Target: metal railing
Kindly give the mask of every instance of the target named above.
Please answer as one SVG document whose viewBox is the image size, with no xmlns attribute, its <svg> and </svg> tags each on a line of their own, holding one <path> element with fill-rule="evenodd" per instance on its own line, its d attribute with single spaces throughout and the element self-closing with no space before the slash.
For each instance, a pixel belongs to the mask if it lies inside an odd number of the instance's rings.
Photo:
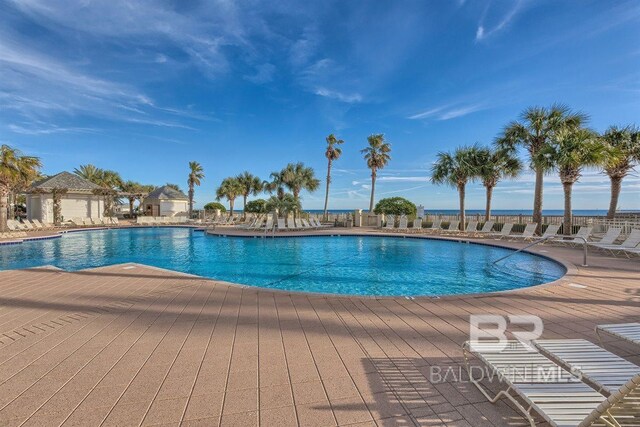
<svg viewBox="0 0 640 427">
<path fill-rule="evenodd" d="M 550 236 L 538 239 L 530 244 L 496 260 L 491 264 L 495 264 L 525 250 L 538 244 L 543 243 L 550 240 L 559 239 L 563 239 L 566 237 L 570 237 L 573 239 L 579 239 L 583 241 L 583 267 L 588 267 L 587 259 L 588 255 L 588 251 L 587 238 L 580 236 Z"/>
</svg>

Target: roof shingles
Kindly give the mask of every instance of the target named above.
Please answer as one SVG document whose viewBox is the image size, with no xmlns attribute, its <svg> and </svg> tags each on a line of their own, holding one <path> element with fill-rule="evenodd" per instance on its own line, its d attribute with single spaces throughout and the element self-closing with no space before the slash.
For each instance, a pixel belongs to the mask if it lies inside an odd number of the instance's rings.
<svg viewBox="0 0 640 427">
<path fill-rule="evenodd" d="M 101 187 L 77 175 L 67 172 L 62 172 L 34 183 L 31 187 L 32 190 L 37 190 L 66 189 L 72 191 L 90 191 L 101 188 Z"/>
</svg>

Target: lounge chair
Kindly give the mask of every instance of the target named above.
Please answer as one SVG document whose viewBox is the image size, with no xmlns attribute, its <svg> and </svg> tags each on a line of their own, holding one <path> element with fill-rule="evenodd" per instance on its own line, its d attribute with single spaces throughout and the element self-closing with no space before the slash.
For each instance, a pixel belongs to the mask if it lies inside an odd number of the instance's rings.
<svg viewBox="0 0 640 427">
<path fill-rule="evenodd" d="M 551 224 L 549 224 L 546 229 L 542 236 L 540 236 L 540 239 L 545 239 L 558 236 L 557 235 L 558 231 L 560 227 L 559 225 Z"/>
<path fill-rule="evenodd" d="M 601 338 L 601 333 L 606 333 L 618 338 L 640 346 L 640 323 L 626 323 L 624 324 L 612 324 L 598 325 L 595 330 L 599 338 Z"/>
<path fill-rule="evenodd" d="M 83 218 L 75 217 L 70 220 L 70 222 L 75 226 L 80 227 L 84 226 L 84 223 L 82 219 Z"/>
<path fill-rule="evenodd" d="M 317 228 L 330 228 L 334 226 L 330 224 L 323 224 L 316 218 L 310 218 L 310 223 Z"/>
<path fill-rule="evenodd" d="M 46 228 L 38 219 L 32 219 L 31 221 L 34 226 L 38 229 L 42 230 Z"/>
<path fill-rule="evenodd" d="M 441 228 L 442 220 L 434 220 L 431 226 L 425 229 L 425 230 L 430 232 L 441 231 Z"/>
<path fill-rule="evenodd" d="M 460 221 L 451 221 L 447 229 L 441 229 L 440 231 L 444 233 L 457 233 L 461 231 L 459 229 Z"/>
<path fill-rule="evenodd" d="M 274 229 L 273 217 L 270 215 L 269 215 L 266 220 L 265 226 L 264 227 L 265 233 Z"/>
<path fill-rule="evenodd" d="M 284 218 L 278 218 L 277 221 L 277 225 L 276 227 L 277 231 L 286 231 L 287 229 L 286 223 Z"/>
<path fill-rule="evenodd" d="M 23 219 L 22 222 L 26 228 L 28 230 L 33 231 L 37 229 L 29 220 L 25 219 Z"/>
<path fill-rule="evenodd" d="M 491 234 L 495 223 L 494 221 L 488 221 L 483 224 L 483 226 L 481 230 L 477 230 L 474 234 L 481 235 L 487 235 Z"/>
<path fill-rule="evenodd" d="M 292 219 L 287 218 L 287 229 L 291 231 L 295 231 L 299 229 L 296 224 L 295 219 L 292 218 Z"/>
<path fill-rule="evenodd" d="M 465 363 L 471 381 L 492 404 L 504 397 L 509 399 L 522 413 L 529 422 L 531 427 L 537 426 L 532 412 L 538 413 L 553 427 L 584 427 L 598 425 L 619 426 L 620 419 L 631 420 L 640 414 L 640 401 L 638 397 L 640 390 L 640 373 L 629 379 L 619 388 L 612 392 L 608 398 L 585 383 L 539 352 L 526 347 L 518 341 L 510 341 L 504 349 L 500 343 L 491 342 L 483 343 L 474 343 L 466 342 L 463 347 Z M 469 362 L 469 354 L 473 354 L 490 369 L 493 378 L 497 378 L 507 385 L 507 389 L 499 392 L 496 396 L 491 396 L 474 377 Z"/>
<path fill-rule="evenodd" d="M 418 217 L 414 219 L 412 227 L 412 231 L 417 232 L 418 232 L 422 231 L 422 227 L 423 225 L 422 220 L 423 219 Z"/>
<path fill-rule="evenodd" d="M 489 236 L 500 238 L 498 239 L 504 238 L 509 236 L 514 225 L 513 223 L 504 223 L 500 231 L 488 234 L 491 235 Z"/>
<path fill-rule="evenodd" d="M 400 231 L 407 231 L 408 229 L 408 220 L 406 216 L 404 215 L 403 214 L 400 218 L 398 228 L 395 230 Z"/>
<path fill-rule="evenodd" d="M 612 254 L 620 253 L 620 252 L 626 255 L 629 255 L 633 253 L 635 248 L 640 244 L 640 229 L 633 229 L 624 241 L 618 245 L 614 244 L 606 245 L 595 244 L 591 244 L 591 246 L 600 250 L 608 251 Z"/>
<path fill-rule="evenodd" d="M 386 223 L 384 229 L 387 230 L 393 230 L 395 225 L 395 217 L 392 215 L 387 215 L 386 219 Z"/>
<path fill-rule="evenodd" d="M 509 235 L 508 238 L 513 239 L 525 239 L 523 240 L 533 239 L 534 237 L 535 232 L 537 228 L 537 224 L 533 223 L 528 223 L 530 224 L 526 224 L 525 228 L 522 233 L 522 234 L 513 235 Z"/>
<path fill-rule="evenodd" d="M 301 223 L 303 229 L 310 230 L 316 228 L 312 226 L 311 225 L 306 219 L 301 219 L 300 221 L 300 225 Z"/>
<path fill-rule="evenodd" d="M 597 386 L 599 391 L 611 394 L 621 387 L 631 378 L 640 373 L 640 367 L 584 339 L 554 339 L 552 340 L 538 340 L 534 342 L 537 348 L 546 356 L 557 361 L 571 372 L 579 374 L 583 378 Z"/>
<path fill-rule="evenodd" d="M 466 228 L 462 231 L 459 233 L 468 234 L 472 234 L 476 232 L 477 231 L 478 221 L 470 221 L 469 223 L 468 221 Z"/>
<path fill-rule="evenodd" d="M 589 242 L 588 245 L 592 246 L 596 246 L 613 245 L 618 238 L 619 238 L 623 228 L 617 228 L 613 227 L 609 228 L 602 238 L 597 242 Z"/>
<path fill-rule="evenodd" d="M 566 236 L 570 239 L 558 240 L 561 244 L 573 246 L 574 245 L 579 245 L 584 244 L 585 240 L 588 241 L 594 227 L 586 226 L 582 226 L 575 235 L 570 236 Z"/>
</svg>

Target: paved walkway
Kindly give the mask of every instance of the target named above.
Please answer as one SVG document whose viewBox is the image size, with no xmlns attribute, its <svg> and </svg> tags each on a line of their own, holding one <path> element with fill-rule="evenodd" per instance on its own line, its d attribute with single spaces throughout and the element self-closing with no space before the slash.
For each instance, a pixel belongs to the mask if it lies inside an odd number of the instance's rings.
<svg viewBox="0 0 640 427">
<path fill-rule="evenodd" d="M 131 264 L 73 272 L 45 269 L 0 272 L 0 426 L 127 426 L 132 425 L 205 426 L 454 426 L 467 427 L 526 425 L 524 419 L 504 401 L 492 406 L 469 384 L 459 370 L 462 362 L 461 344 L 468 338 L 469 314 L 534 314 L 544 318 L 545 338 L 565 337 L 594 339 L 595 324 L 640 321 L 640 262 L 591 255 L 589 268 L 577 268 L 555 284 L 493 295 L 418 299 L 334 297 L 288 293 L 236 286 Z M 538 249 L 579 265 L 580 250 L 549 247 Z M 612 340 L 608 348 L 640 365 L 639 350 Z"/>
</svg>

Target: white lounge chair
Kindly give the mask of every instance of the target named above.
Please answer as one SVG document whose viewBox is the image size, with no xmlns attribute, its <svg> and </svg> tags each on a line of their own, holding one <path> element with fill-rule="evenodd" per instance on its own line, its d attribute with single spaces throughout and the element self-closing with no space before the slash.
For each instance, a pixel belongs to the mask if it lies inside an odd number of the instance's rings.
<svg viewBox="0 0 640 427">
<path fill-rule="evenodd" d="M 23 219 L 22 222 L 26 228 L 26 229 L 31 231 L 36 230 L 36 228 L 29 220 L 25 219 Z"/>
<path fill-rule="evenodd" d="M 640 374 L 631 378 L 611 394 L 608 398 L 585 383 L 539 352 L 526 347 L 518 341 L 510 341 L 504 349 L 501 343 L 492 342 L 484 343 L 465 343 L 463 347 L 465 363 L 471 381 L 492 404 L 503 397 L 509 399 L 522 413 L 529 422 L 531 427 L 537 426 L 532 412 L 539 413 L 552 427 L 582 427 L 602 425 L 619 426 L 618 420 L 632 420 L 640 414 Z M 473 376 L 469 361 L 469 354 L 473 354 L 491 370 L 488 376 L 499 379 L 508 387 L 492 397 Z"/>
<path fill-rule="evenodd" d="M 500 231 L 488 234 L 491 235 L 489 236 L 500 238 L 498 239 L 504 238 L 509 236 L 514 225 L 513 223 L 504 223 Z"/>
<path fill-rule="evenodd" d="M 601 338 L 601 333 L 606 333 L 618 338 L 640 346 L 640 323 L 626 323 L 624 324 L 612 324 L 598 325 L 595 330 L 597 335 Z"/>
<path fill-rule="evenodd" d="M 575 235 L 567 236 L 572 238 L 562 240 L 558 240 L 561 244 L 566 245 L 580 245 L 584 244 L 585 239 L 587 242 L 591 234 L 594 227 L 586 226 L 582 226 Z"/>
<path fill-rule="evenodd" d="M 640 367 L 584 339 L 554 339 L 552 340 L 536 340 L 535 345 L 543 354 L 557 361 L 570 371 L 578 374 L 597 386 L 599 391 L 603 391 L 607 394 L 611 394 L 621 387 L 631 378 L 640 373 Z"/>
<path fill-rule="evenodd" d="M 601 250 L 607 251 L 613 254 L 620 253 L 627 254 L 631 254 L 634 250 L 640 243 L 640 229 L 633 229 L 624 241 L 618 245 L 614 244 L 606 245 L 592 244 L 591 246 Z"/>
<path fill-rule="evenodd" d="M 441 228 L 442 220 L 434 220 L 431 226 L 425 229 L 425 230 L 430 232 L 441 231 Z"/>
<path fill-rule="evenodd" d="M 423 226 L 422 220 L 423 219 L 418 217 L 414 219 L 412 226 L 412 231 L 417 232 L 423 231 L 422 230 L 422 226 Z"/>
<path fill-rule="evenodd" d="M 488 221 L 483 224 L 483 225 L 482 229 L 475 232 L 475 234 L 482 235 L 486 235 L 491 234 L 495 223 L 494 221 Z"/>
<path fill-rule="evenodd" d="M 274 229 L 273 217 L 270 215 L 269 215 L 266 220 L 265 226 L 264 227 L 265 233 Z"/>
<path fill-rule="evenodd" d="M 509 235 L 508 238 L 513 239 L 522 239 L 526 240 L 534 238 L 534 235 L 537 228 L 537 224 L 533 223 L 528 223 L 530 224 L 526 224 L 524 231 L 520 234 L 513 235 Z"/>
<path fill-rule="evenodd" d="M 277 221 L 277 228 L 276 226 L 277 231 L 286 231 L 287 229 L 286 223 L 284 218 L 278 218 Z"/>
<path fill-rule="evenodd" d="M 613 245 L 618 238 L 619 238 L 623 228 L 611 227 L 606 232 L 602 238 L 597 242 L 589 242 L 588 245 L 597 247 L 598 246 Z"/>
<path fill-rule="evenodd" d="M 552 237 L 556 237 L 560 226 L 555 224 L 549 224 L 540 238 L 543 239 L 551 238 Z"/>
<path fill-rule="evenodd" d="M 466 234 L 472 234 L 476 232 L 477 231 L 478 221 L 469 221 L 464 231 L 461 231 L 461 233 Z"/>
<path fill-rule="evenodd" d="M 457 233 L 461 231 L 459 229 L 460 221 L 451 221 L 447 229 L 441 229 L 440 232 L 445 233 Z"/>
<path fill-rule="evenodd" d="M 387 230 L 393 230 L 395 227 L 395 217 L 392 215 L 387 215 L 386 218 L 386 223 L 384 229 Z"/>
<path fill-rule="evenodd" d="M 330 224 L 323 224 L 316 218 L 310 218 L 310 223 L 317 228 L 330 228 L 334 226 Z"/>
<path fill-rule="evenodd" d="M 303 229 L 310 230 L 316 228 L 312 226 L 311 225 L 306 219 L 302 219 L 301 218 L 300 223 Z"/>
<path fill-rule="evenodd" d="M 395 230 L 400 231 L 407 231 L 408 227 L 408 220 L 406 216 L 404 215 L 403 214 L 400 218 L 398 228 Z"/>
</svg>

